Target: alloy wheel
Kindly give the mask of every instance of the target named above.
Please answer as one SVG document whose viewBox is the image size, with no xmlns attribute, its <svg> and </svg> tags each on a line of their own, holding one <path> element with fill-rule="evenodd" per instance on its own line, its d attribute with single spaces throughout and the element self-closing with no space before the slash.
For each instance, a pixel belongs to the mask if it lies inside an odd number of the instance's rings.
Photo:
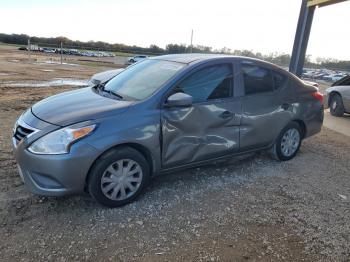
<svg viewBox="0 0 350 262">
<path fill-rule="evenodd" d="M 337 102 L 335 99 L 332 104 L 332 108 L 334 111 L 337 107 Z"/>
<path fill-rule="evenodd" d="M 291 156 L 297 151 L 301 140 L 299 131 L 297 129 L 293 128 L 289 129 L 284 133 L 284 134 L 281 141 L 281 151 L 284 156 L 289 157 Z"/>
</svg>

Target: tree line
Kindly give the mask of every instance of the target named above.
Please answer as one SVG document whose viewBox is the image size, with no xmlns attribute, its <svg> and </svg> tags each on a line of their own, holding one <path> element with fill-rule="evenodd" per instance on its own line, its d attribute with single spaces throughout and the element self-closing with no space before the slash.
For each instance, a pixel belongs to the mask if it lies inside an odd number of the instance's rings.
<svg viewBox="0 0 350 262">
<path fill-rule="evenodd" d="M 191 46 L 183 44 L 168 44 L 164 49 L 154 44 L 153 44 L 148 47 L 141 47 L 134 45 L 128 45 L 116 43 L 112 44 L 100 41 L 91 41 L 85 42 L 72 40 L 65 37 L 56 37 L 52 38 L 40 37 L 35 36 L 31 37 L 25 34 L 8 34 L 0 33 L 0 42 L 12 44 L 27 45 L 29 38 L 31 43 L 39 43 L 42 45 L 46 45 L 59 47 L 62 42 L 65 47 L 80 49 L 89 49 L 105 51 L 121 52 L 138 54 L 159 55 L 166 54 L 189 53 L 191 52 L 196 53 L 217 53 L 251 57 L 261 59 L 282 66 L 288 66 L 290 61 L 290 55 L 285 53 L 277 53 L 263 54 L 259 52 L 254 52 L 250 50 L 232 50 L 226 47 L 219 49 L 213 49 L 212 47 L 201 45 Z M 350 70 L 350 61 L 341 61 L 334 59 L 317 58 L 316 63 L 311 61 L 310 56 L 307 56 L 305 60 L 305 67 L 316 68 L 326 68 L 338 70 Z"/>
</svg>

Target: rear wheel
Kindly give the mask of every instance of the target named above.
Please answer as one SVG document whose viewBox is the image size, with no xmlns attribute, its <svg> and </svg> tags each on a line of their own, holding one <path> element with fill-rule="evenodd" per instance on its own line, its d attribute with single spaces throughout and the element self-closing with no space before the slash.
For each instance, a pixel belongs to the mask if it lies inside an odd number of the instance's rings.
<svg viewBox="0 0 350 262">
<path fill-rule="evenodd" d="M 295 157 L 295 156 L 298 152 L 301 145 L 302 137 L 302 132 L 300 127 L 298 123 L 294 122 L 292 122 L 289 124 L 282 130 L 275 143 L 271 150 L 272 152 L 273 157 L 278 160 L 285 161 L 289 160 Z"/>
<path fill-rule="evenodd" d="M 91 170 L 88 184 L 89 192 L 94 199 L 101 204 L 110 207 L 116 207 L 124 205 L 131 202 L 140 194 L 147 184 L 149 179 L 149 166 L 146 160 L 141 153 L 134 149 L 129 147 L 122 147 L 108 152 L 101 157 L 94 165 Z"/>
<path fill-rule="evenodd" d="M 331 96 L 330 103 L 330 111 L 331 115 L 338 117 L 342 117 L 344 114 L 344 108 L 342 98 L 339 94 L 335 94 Z"/>
</svg>

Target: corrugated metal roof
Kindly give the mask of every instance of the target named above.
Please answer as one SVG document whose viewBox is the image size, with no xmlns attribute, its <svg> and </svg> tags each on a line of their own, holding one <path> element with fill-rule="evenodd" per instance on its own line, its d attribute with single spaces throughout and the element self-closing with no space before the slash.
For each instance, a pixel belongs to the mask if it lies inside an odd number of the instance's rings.
<svg viewBox="0 0 350 262">
<path fill-rule="evenodd" d="M 320 7 L 328 5 L 335 4 L 341 2 L 348 1 L 346 0 L 308 0 L 307 6 L 308 4 L 309 8 L 311 6 L 318 6 Z"/>
</svg>

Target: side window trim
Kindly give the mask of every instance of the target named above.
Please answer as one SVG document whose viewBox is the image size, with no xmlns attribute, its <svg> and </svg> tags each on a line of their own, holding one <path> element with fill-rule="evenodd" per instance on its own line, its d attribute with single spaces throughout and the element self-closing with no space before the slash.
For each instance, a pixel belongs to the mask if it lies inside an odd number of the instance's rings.
<svg viewBox="0 0 350 262">
<path fill-rule="evenodd" d="M 284 78 L 284 82 L 283 85 L 277 88 L 276 85 L 276 80 L 274 76 L 273 78 L 274 88 L 274 92 L 278 92 L 286 88 L 287 84 L 289 80 L 289 77 L 281 72 L 278 72 L 280 71 L 270 69 L 270 70 L 273 76 L 273 74 L 276 74 L 280 75 Z"/>
</svg>

